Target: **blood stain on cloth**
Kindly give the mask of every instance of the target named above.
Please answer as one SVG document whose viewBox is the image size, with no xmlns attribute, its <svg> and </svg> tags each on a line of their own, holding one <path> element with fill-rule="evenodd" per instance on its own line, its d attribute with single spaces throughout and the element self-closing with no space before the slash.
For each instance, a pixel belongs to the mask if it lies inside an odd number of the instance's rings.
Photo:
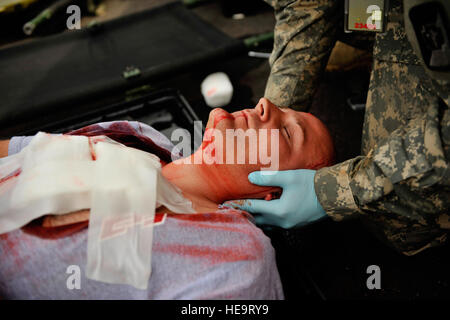
<svg viewBox="0 0 450 320">
<path fill-rule="evenodd" d="M 19 176 L 21 174 L 21 170 L 20 168 L 16 170 L 10 174 L 0 179 L 0 184 L 1 184 L 7 181 Z"/>
<path fill-rule="evenodd" d="M 90 137 L 102 135 L 106 136 L 126 146 L 135 148 L 144 151 L 152 153 L 159 157 L 163 162 L 171 162 L 171 152 L 168 150 L 161 147 L 154 143 L 152 139 L 140 133 L 136 130 L 128 123 L 123 121 L 112 123 L 108 128 L 104 128 L 97 124 L 90 125 L 76 130 L 71 131 L 65 134 L 72 135 L 80 135 Z"/>
<path fill-rule="evenodd" d="M 258 259 L 258 254 L 254 248 L 249 248 L 245 246 L 215 247 L 203 245 L 166 244 L 154 243 L 153 250 L 160 252 L 181 255 L 185 257 L 200 258 L 212 264 L 219 264 L 229 262 L 256 260 Z"/>
<path fill-rule="evenodd" d="M 91 137 L 88 137 L 89 144 L 89 148 L 92 160 L 95 161 L 96 161 L 96 155 L 95 150 L 93 146 L 93 144 L 91 140 Z"/>
<path fill-rule="evenodd" d="M 202 229 L 213 229 L 219 232 L 230 232 L 239 234 L 239 245 L 225 246 L 192 245 L 186 244 L 162 244 L 160 243 L 154 244 L 153 249 L 159 252 L 168 253 L 198 259 L 203 259 L 206 263 L 214 264 L 247 260 L 257 260 L 262 259 L 264 250 L 257 233 L 261 230 L 252 227 L 248 219 L 249 214 L 247 212 L 230 210 L 226 212 L 203 213 L 191 214 L 172 214 L 167 217 L 177 220 L 185 227 L 191 227 L 197 230 Z"/>
<path fill-rule="evenodd" d="M 20 247 L 18 243 L 19 242 L 14 240 L 16 239 L 12 239 L 8 233 L 4 234 L 0 234 L 0 244 L 3 248 L 3 252 L 10 255 L 13 259 L 14 263 L 14 267 L 18 269 L 15 270 L 19 272 L 22 267 L 24 261 L 22 256 L 20 252 Z"/>
<path fill-rule="evenodd" d="M 208 222 L 212 223 L 216 222 L 225 223 L 244 223 L 243 219 L 239 219 L 239 217 L 229 214 L 225 214 L 214 212 L 212 213 L 208 213 L 186 214 L 169 214 L 168 218 L 169 217 L 179 220 L 184 220 L 194 222 Z"/>
</svg>

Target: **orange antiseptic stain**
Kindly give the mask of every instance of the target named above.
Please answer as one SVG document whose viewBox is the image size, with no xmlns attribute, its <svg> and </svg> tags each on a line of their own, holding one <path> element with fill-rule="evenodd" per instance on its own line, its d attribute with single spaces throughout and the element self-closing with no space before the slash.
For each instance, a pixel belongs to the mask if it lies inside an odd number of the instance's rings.
<svg viewBox="0 0 450 320">
<path fill-rule="evenodd" d="M 19 168 L 9 175 L 4 177 L 0 179 L 0 184 L 1 184 L 15 177 L 18 177 L 21 173 L 21 169 Z"/>
</svg>

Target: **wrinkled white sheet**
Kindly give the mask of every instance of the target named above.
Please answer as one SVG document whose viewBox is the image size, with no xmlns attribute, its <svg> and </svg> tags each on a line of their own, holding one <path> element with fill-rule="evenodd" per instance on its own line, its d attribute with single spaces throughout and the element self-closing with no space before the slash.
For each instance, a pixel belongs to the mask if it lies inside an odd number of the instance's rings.
<svg viewBox="0 0 450 320">
<path fill-rule="evenodd" d="M 34 219 L 47 214 L 63 214 L 89 208 L 91 210 L 88 233 L 87 278 L 110 283 L 129 284 L 140 289 L 146 289 L 151 272 L 152 227 L 156 208 L 162 205 L 175 212 L 182 213 L 193 213 L 192 204 L 182 196 L 181 192 L 161 175 L 161 167 L 158 157 L 146 152 L 124 146 L 104 136 L 91 137 L 60 135 L 51 135 L 41 132 L 36 135 L 27 147 L 17 154 L 0 160 L 0 234 L 20 228 Z"/>
</svg>

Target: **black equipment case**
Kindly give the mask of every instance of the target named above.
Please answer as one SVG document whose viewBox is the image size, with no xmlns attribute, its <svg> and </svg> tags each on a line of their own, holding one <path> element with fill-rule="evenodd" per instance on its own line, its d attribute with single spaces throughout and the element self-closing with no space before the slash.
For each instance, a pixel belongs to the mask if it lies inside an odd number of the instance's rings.
<svg viewBox="0 0 450 320">
<path fill-rule="evenodd" d="M 246 49 L 241 41 L 230 38 L 192 13 L 178 1 L 160 7 L 112 20 L 79 30 L 69 31 L 0 50 L 0 138 L 7 138 L 13 135 L 33 134 L 40 130 L 59 132 L 104 120 L 124 119 L 145 121 L 151 125 L 156 125 L 152 113 L 159 113 L 154 117 L 161 118 L 161 111 L 172 113 L 172 124 L 166 123 L 170 116 L 162 116 L 168 127 L 186 126 L 193 129 L 192 122 L 199 119 L 178 90 L 165 90 L 148 93 L 148 85 L 208 63 L 228 58 Z M 143 87 L 147 95 L 138 94 Z"/>
</svg>

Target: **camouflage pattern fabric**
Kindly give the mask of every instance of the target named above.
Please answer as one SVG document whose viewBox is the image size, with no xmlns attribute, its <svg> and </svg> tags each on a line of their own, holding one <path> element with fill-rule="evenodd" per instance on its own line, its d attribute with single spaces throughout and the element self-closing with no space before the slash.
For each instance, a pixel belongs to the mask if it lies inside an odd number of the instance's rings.
<svg viewBox="0 0 450 320">
<path fill-rule="evenodd" d="M 337 26 L 340 22 L 342 1 L 333 0 L 329 1 L 318 0 L 304 1 L 282 1 L 264 0 L 273 7 L 275 11 L 276 23 L 274 33 L 274 47 L 270 58 L 271 72 L 266 86 L 265 97 L 278 106 L 289 107 L 296 110 L 306 110 L 310 105 L 322 72 L 326 66 L 329 56 L 337 38 L 338 30 L 343 29 Z"/>
<path fill-rule="evenodd" d="M 315 188 L 319 201 L 330 217 L 337 221 L 358 216 L 384 241 L 406 255 L 412 255 L 446 241 L 450 227 L 450 172 L 449 168 L 450 146 L 450 118 L 449 105 L 450 83 L 432 80 L 421 65 L 406 36 L 403 25 L 401 0 L 392 0 L 386 34 L 377 34 L 374 49 L 374 62 L 366 108 L 362 142 L 362 155 L 331 167 L 318 170 L 315 177 Z M 270 76 L 268 87 L 268 97 L 279 88 L 278 100 L 284 104 L 302 102 L 306 95 L 297 84 L 304 80 L 312 81 L 305 90 L 313 87 L 319 75 L 323 64 L 310 56 L 306 61 L 311 61 L 313 67 L 305 66 L 306 62 L 298 62 L 305 74 L 291 84 L 290 80 L 294 73 L 283 78 L 279 72 L 282 67 L 273 62 L 275 76 Z M 323 43 L 333 43 L 333 38 L 324 30 L 330 30 L 335 23 L 333 19 L 322 20 L 326 10 L 332 10 L 332 1 L 287 1 L 287 8 L 295 8 L 305 3 L 316 3 L 309 8 L 314 12 L 314 19 L 308 12 L 307 19 L 309 24 L 319 26 L 327 36 Z M 290 54 L 291 50 L 285 51 L 279 45 L 287 39 L 276 34 L 274 60 L 277 54 Z M 282 17 L 286 21 L 300 20 L 306 14 L 290 9 L 291 17 Z M 291 35 L 301 31 L 293 23 L 286 28 Z M 328 52 L 328 46 L 318 47 L 317 52 Z M 302 44 L 290 43 L 289 48 L 302 48 Z M 273 4 L 278 12 L 289 12 Z M 302 40 L 297 34 L 296 38 L 288 37 L 292 41 Z M 295 68 L 295 64 L 286 67 L 287 73 L 290 68 Z M 314 43 L 323 44 L 314 36 Z M 326 53 L 320 57 L 326 61 Z M 286 1 L 278 1 L 278 6 Z M 313 41 L 308 39 L 307 46 Z"/>
</svg>

